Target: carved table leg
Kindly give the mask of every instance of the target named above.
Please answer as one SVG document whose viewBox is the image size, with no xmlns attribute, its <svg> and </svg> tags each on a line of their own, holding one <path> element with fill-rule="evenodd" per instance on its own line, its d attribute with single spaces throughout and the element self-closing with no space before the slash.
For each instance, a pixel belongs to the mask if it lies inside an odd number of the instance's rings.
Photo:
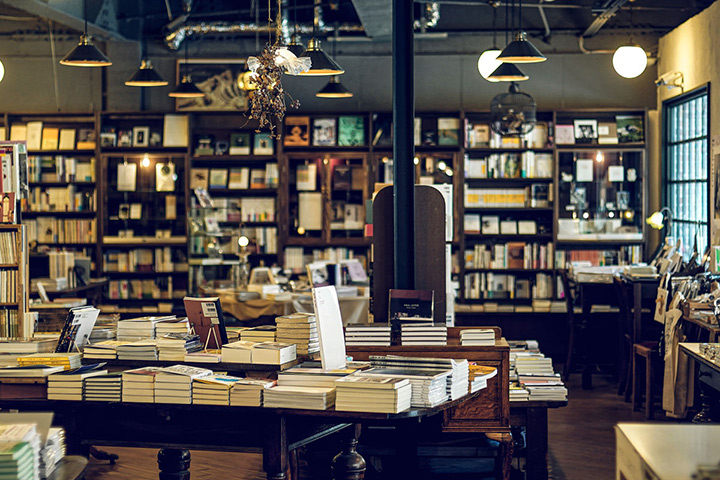
<svg viewBox="0 0 720 480">
<path fill-rule="evenodd" d="M 332 472 L 334 480 L 360 480 L 364 479 L 366 468 L 366 463 L 364 459 L 356 450 L 361 429 L 361 424 L 356 424 L 344 431 L 349 431 L 349 435 L 345 440 L 345 446 L 344 450 L 333 458 L 332 463 Z"/>
<path fill-rule="evenodd" d="M 189 469 L 190 465 L 190 452 L 186 449 L 178 449 L 166 448 L 160 450 L 158 454 L 159 480 L 190 480 L 190 475 Z"/>
</svg>

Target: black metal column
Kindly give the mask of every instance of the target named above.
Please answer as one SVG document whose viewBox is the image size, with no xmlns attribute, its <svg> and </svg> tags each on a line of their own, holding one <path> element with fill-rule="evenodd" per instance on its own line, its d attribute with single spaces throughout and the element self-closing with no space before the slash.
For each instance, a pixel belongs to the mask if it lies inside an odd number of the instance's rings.
<svg viewBox="0 0 720 480">
<path fill-rule="evenodd" d="M 414 289 L 415 279 L 414 258 L 415 254 L 414 181 L 414 83 L 413 2 L 409 0 L 393 0 L 393 125 L 394 221 L 394 288 L 403 289 Z"/>
</svg>

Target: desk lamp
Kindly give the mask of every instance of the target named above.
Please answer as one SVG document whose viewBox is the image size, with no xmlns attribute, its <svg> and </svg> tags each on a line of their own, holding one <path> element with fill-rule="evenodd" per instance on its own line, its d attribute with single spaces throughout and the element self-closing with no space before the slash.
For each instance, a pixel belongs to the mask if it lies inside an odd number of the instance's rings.
<svg viewBox="0 0 720 480">
<path fill-rule="evenodd" d="M 669 207 L 664 207 L 653 213 L 646 219 L 646 223 L 652 228 L 658 230 L 663 230 L 662 236 L 657 249 L 650 258 L 654 259 L 662 250 L 672 226 L 673 212 Z"/>
</svg>

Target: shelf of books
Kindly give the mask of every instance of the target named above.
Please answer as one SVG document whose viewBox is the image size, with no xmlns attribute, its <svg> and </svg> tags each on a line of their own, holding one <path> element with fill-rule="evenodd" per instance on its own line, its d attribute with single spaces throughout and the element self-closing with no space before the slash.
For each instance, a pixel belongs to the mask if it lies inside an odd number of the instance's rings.
<svg viewBox="0 0 720 480">
<path fill-rule="evenodd" d="M 183 154 L 102 154 L 101 159 L 101 176 L 105 182 L 104 196 L 106 200 L 102 206 L 102 272 L 109 277 L 109 283 L 103 299 L 107 304 L 104 311 L 135 312 L 170 311 L 181 306 L 188 289 L 186 177 L 187 156 Z"/>
<path fill-rule="evenodd" d="M 36 280 L 42 278 L 46 286 L 65 285 L 73 274 L 67 270 L 74 268 L 76 258 L 79 265 L 87 265 L 92 270 L 98 259 L 97 239 L 96 190 L 96 116 L 92 114 L 19 114 L 8 116 L 11 141 L 5 147 L 7 153 L 14 149 L 24 150 L 16 142 L 25 142 L 27 179 L 23 179 L 25 200 L 21 202 L 21 218 L 26 227 L 26 236 L 31 251 L 39 254 L 30 266 Z"/>
<path fill-rule="evenodd" d="M 102 113 L 100 117 L 99 149 L 104 153 L 138 153 L 142 154 L 161 153 L 167 154 L 171 153 L 186 154 L 189 147 L 189 125 L 190 119 L 187 114 L 137 113 Z"/>
<path fill-rule="evenodd" d="M 645 238 L 645 133 L 646 116 L 643 110 L 601 111 L 556 112 L 557 176 L 556 196 L 558 205 L 556 237 L 558 268 L 563 268 L 571 262 L 583 261 L 598 265 L 607 265 L 636 263 L 643 260 L 642 244 Z"/>
<path fill-rule="evenodd" d="M 28 250 L 25 235 L 25 226 L 18 224 L 0 224 L 0 337 L 22 337 L 27 333 L 28 329 L 25 316 L 28 308 L 27 274 Z"/>
</svg>

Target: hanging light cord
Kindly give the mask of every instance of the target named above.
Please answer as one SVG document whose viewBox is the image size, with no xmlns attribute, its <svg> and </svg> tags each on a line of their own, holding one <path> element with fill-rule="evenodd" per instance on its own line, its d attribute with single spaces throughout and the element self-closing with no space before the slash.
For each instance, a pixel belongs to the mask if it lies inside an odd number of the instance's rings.
<svg viewBox="0 0 720 480">
<path fill-rule="evenodd" d="M 493 49 L 496 50 L 498 49 L 497 45 L 496 36 L 496 28 L 497 10 L 497 6 L 494 5 L 492 6 L 493 10 Z"/>
<path fill-rule="evenodd" d="M 84 0 L 83 2 L 84 14 L 84 30 L 86 37 L 88 33 L 87 8 L 87 0 Z"/>
</svg>

